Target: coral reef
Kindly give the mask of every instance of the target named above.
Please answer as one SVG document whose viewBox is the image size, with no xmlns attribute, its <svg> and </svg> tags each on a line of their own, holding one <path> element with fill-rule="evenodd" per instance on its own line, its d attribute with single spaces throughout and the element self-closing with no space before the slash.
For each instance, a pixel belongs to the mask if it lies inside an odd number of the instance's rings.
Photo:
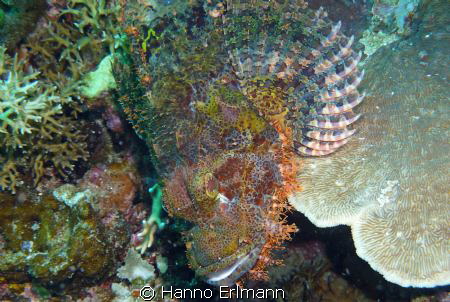
<svg viewBox="0 0 450 302">
<path fill-rule="evenodd" d="M 11 1 L 3 0 L 0 3 L 0 45 L 4 45 L 8 48 L 13 48 L 20 40 L 25 38 L 30 31 L 34 28 L 40 16 L 44 15 L 46 4 L 46 0 L 15 0 Z"/>
<path fill-rule="evenodd" d="M 80 160 L 86 160 L 88 156 L 85 140 L 86 136 L 79 128 L 83 122 L 74 120 L 77 104 L 71 98 L 57 95 L 55 87 L 43 81 L 38 80 L 39 72 L 28 73 L 23 70 L 25 60 L 20 62 L 17 55 L 13 58 L 8 57 L 4 48 L 0 47 L 0 185 L 0 189 L 13 191 L 25 183 L 35 186 L 45 174 L 51 174 L 45 169 L 53 168 L 58 175 L 65 176 L 74 168 L 74 163 Z"/>
<path fill-rule="evenodd" d="M 59 87 L 67 95 L 79 96 L 82 86 L 91 86 L 90 80 L 90 76 L 83 77 L 90 71 L 97 67 L 101 60 L 110 54 L 114 53 L 116 49 L 124 46 L 123 36 L 120 31 L 118 24 L 121 13 L 119 1 L 75 0 L 53 1 L 52 7 L 36 30 L 27 40 L 25 44 L 35 67 L 41 70 L 43 76 Z"/>
<path fill-rule="evenodd" d="M 23 295 L 29 281 L 34 281 L 30 292 L 37 293 L 41 287 L 47 294 L 39 293 L 36 301 L 55 294 L 71 294 L 75 296 L 109 296 L 113 299 L 110 281 L 102 291 L 94 287 L 91 292 L 80 292 L 80 286 L 103 282 L 114 275 L 115 269 L 132 243 L 132 232 L 138 232 L 141 220 L 145 217 L 146 211 L 141 206 L 132 204 L 140 189 L 135 163 L 131 158 L 121 157 L 117 154 L 112 157 L 120 163 L 99 164 L 93 167 L 75 184 L 66 183 L 52 190 L 37 194 L 34 190 L 22 190 L 15 195 L 1 193 L 2 212 L 0 216 L 0 252 L 2 256 L 0 263 L 0 282 L 6 284 L 5 291 L 0 290 L 0 299 Z M 15 283 L 18 289 L 15 293 L 10 290 Z"/>
<path fill-rule="evenodd" d="M 84 76 L 95 67 L 107 54 L 111 54 L 118 48 L 124 45 L 117 24 L 120 14 L 120 5 L 115 1 L 70 0 L 68 1 L 49 1 L 50 9 L 35 31 L 22 46 L 13 59 L 7 56 L 2 47 L 0 56 L 1 104 L 1 129 L 0 138 L 2 145 L 0 152 L 0 187 L 15 192 L 18 186 L 25 185 L 36 186 L 44 175 L 50 179 L 55 175 L 66 180 L 76 164 L 88 159 L 87 133 L 89 129 L 85 120 L 77 115 L 82 111 L 84 98 L 83 94 L 97 101 L 98 94 L 105 90 L 92 80 L 92 75 Z M 37 1 L 26 3 L 8 1 L 7 5 L 19 5 L 24 9 L 31 5 L 36 5 Z M 103 85 L 111 89 L 111 81 Z M 109 61 L 99 66 L 107 66 Z M 104 70 L 100 67 L 96 73 Z"/>
<path fill-rule="evenodd" d="M 283 288 L 286 294 L 286 301 L 331 301 L 358 301 L 365 302 L 374 301 L 364 295 L 362 291 L 353 287 L 341 276 L 335 273 L 331 269 L 331 265 L 325 253 L 325 248 L 320 242 L 312 241 L 294 245 L 290 245 L 289 248 L 283 255 L 285 265 L 269 268 L 269 274 L 270 278 L 267 284 L 261 284 L 270 288 Z"/>
<path fill-rule="evenodd" d="M 162 215 L 161 213 L 163 208 L 162 197 L 162 190 L 159 185 L 160 184 L 156 184 L 149 189 L 149 193 L 153 195 L 152 202 L 152 208 L 151 215 L 147 219 L 143 221 L 143 229 L 137 236 L 141 243 L 136 248 L 143 254 L 147 249 L 151 247 L 154 242 L 155 234 L 157 229 L 161 229 L 165 226 L 165 222 L 162 219 Z"/>
<path fill-rule="evenodd" d="M 211 284 L 232 284 L 249 272 L 245 278 L 262 279 L 267 277 L 265 266 L 280 262 L 271 257 L 272 251 L 283 248 L 283 242 L 289 240 L 296 227 L 285 222 L 289 207 L 286 202 L 287 195 L 301 189 L 295 176 L 298 170 L 300 156 L 319 156 L 333 153 L 346 143 L 355 131 L 350 125 L 360 117 L 351 110 L 365 98 L 356 89 L 363 76 L 356 68 L 361 56 L 352 50 L 353 37 L 348 38 L 340 31 L 341 23 L 332 25 L 323 9 L 309 11 L 303 1 L 225 1 L 209 1 L 193 3 L 176 14 L 167 14 L 148 23 L 136 10 L 135 2 L 129 0 L 125 12 L 127 16 L 125 30 L 131 38 L 132 56 L 121 58 L 114 67 L 119 93 L 118 99 L 138 133 L 151 148 L 153 160 L 164 184 L 164 203 L 170 215 L 189 221 L 195 225 L 185 236 L 188 258 L 191 266 L 197 274 Z"/>
<path fill-rule="evenodd" d="M 2 46 L 0 54 L 0 178 L 2 191 L 0 201 L 0 300 L 31 301 L 112 301 L 115 297 L 112 284 L 120 281 L 121 274 L 116 274 L 116 269 L 126 257 L 126 251 L 138 244 L 137 235 L 143 232 L 141 222 L 145 220 L 149 206 L 143 202 L 150 199 L 142 188 L 148 185 L 139 172 L 143 169 L 148 177 L 153 171 L 142 154 L 144 149 L 136 143 L 137 139 L 113 104 L 107 90 L 113 87 L 111 78 L 101 86 L 97 80 L 109 72 L 114 51 L 127 45 L 117 25 L 121 16 L 120 1 L 49 0 L 47 15 L 39 22 L 35 32 L 24 41 L 13 57 L 8 56 Z M 163 282 L 161 277 L 168 269 L 168 262 L 160 246 L 151 248 L 136 268 L 146 263 L 153 273 L 149 281 L 154 287 Z M 160 203 L 154 202 L 154 218 L 160 227 L 165 224 Z M 130 293 L 144 281 L 125 281 L 121 282 Z M 100 64 L 96 71 L 88 73 Z M 0 12 L 0 23 L 4 16 Z"/>
<path fill-rule="evenodd" d="M 140 185 L 135 164 L 132 158 L 125 156 L 117 158 L 115 162 L 107 164 L 100 164 L 93 167 L 87 171 L 81 180 L 79 180 L 78 190 L 89 190 L 95 193 L 98 199 L 98 205 L 101 216 L 105 216 L 114 211 L 117 211 L 123 214 L 127 214 L 132 207 L 132 203 L 136 196 Z"/>
<path fill-rule="evenodd" d="M 415 0 L 380 0 L 372 2 L 371 15 L 372 15 L 369 28 L 364 31 L 363 37 L 358 41 L 364 45 L 364 52 L 367 56 L 371 56 L 379 48 L 407 36 L 411 34 L 413 21 L 417 19 L 419 7 L 426 5 L 427 1 Z"/>
<path fill-rule="evenodd" d="M 448 232 L 446 191 L 448 163 L 441 154 L 448 153 L 445 84 L 449 73 L 442 67 L 448 47 L 448 3 L 437 1 L 372 0 L 358 1 L 311 0 L 308 6 L 301 0 L 48 0 L 46 15 L 42 1 L 0 0 L 0 43 L 7 43 L 8 50 L 0 47 L 0 297 L 1 301 L 138 301 L 139 287 L 150 284 L 157 292 L 156 300 L 168 301 L 160 296 L 161 285 L 187 289 L 206 288 L 217 292 L 216 285 L 240 284 L 248 288 L 284 288 L 288 301 L 410 301 L 447 301 L 447 288 L 427 289 L 402 288 L 387 281 L 355 253 L 351 232 L 359 255 L 389 280 L 407 286 L 431 286 L 448 283 Z M 367 55 L 367 77 L 357 70 L 362 56 L 353 46 L 367 26 L 371 22 L 362 41 Z M 351 224 L 328 230 L 316 228 L 286 201 L 291 196 L 290 202 L 318 225 Z M 379 46 L 391 39 L 403 39 L 379 51 Z M 11 16 L 24 15 L 26 9 L 33 17 L 14 20 Z M 133 133 L 123 114 L 130 120 L 142 142 Z M 361 81 L 367 92 L 360 95 L 357 88 Z M 11 24 L 17 27 L 16 36 L 9 35 Z M 27 33 L 42 13 L 33 34 Z M 112 102 L 111 93 L 117 93 L 118 104 Z"/>
<path fill-rule="evenodd" d="M 117 224 L 114 230 L 107 232 L 90 204 L 89 194 L 80 196 L 77 204 L 70 207 L 48 195 L 37 198 L 22 196 L 15 197 L 1 192 L 2 210 L 0 216 L 0 232 L 6 243 L 2 249 L 2 257 L 0 263 L 0 275 L 10 282 L 21 282 L 35 280 L 48 285 L 72 280 L 75 286 L 75 280 L 79 278 L 96 280 L 106 276 L 114 265 L 114 261 L 117 253 L 116 244 L 120 246 L 126 243 L 127 238 L 118 234 L 123 233 L 124 225 Z"/>
<path fill-rule="evenodd" d="M 382 48 L 366 63 L 366 76 L 364 84 L 369 98 L 361 107 L 364 117 L 356 140 L 352 141 L 333 157 L 306 160 L 300 177 L 304 191 L 289 199 L 292 205 L 307 216 L 315 224 L 322 227 L 343 224 L 351 225 L 357 253 L 388 280 L 403 286 L 432 287 L 450 283 L 449 233 L 448 172 L 449 167 L 448 156 L 448 94 L 446 90 L 449 69 L 442 65 L 450 44 L 444 40 L 443 28 L 449 19 L 442 14 L 449 9 L 448 2 L 440 1 L 429 7 L 419 30 L 407 40 L 393 44 L 394 50 Z M 424 60 L 423 52 L 427 54 L 428 60 Z"/>
<path fill-rule="evenodd" d="M 379 23 L 375 26 L 381 27 L 380 22 L 391 32 L 401 35 L 405 35 L 410 32 L 410 27 L 414 14 L 417 13 L 418 8 L 422 1 L 420 0 L 382 0 L 380 1 L 374 1 L 372 8 L 372 13 L 374 18 L 373 23 Z"/>
</svg>

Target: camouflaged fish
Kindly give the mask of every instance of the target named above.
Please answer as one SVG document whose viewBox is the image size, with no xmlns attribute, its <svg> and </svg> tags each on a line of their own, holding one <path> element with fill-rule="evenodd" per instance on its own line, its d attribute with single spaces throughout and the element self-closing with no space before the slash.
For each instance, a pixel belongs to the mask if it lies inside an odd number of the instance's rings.
<svg viewBox="0 0 450 302">
<path fill-rule="evenodd" d="M 346 37 L 341 31 L 341 23 L 331 24 L 323 8 L 313 12 L 301 1 L 260 1 L 215 1 L 185 6 L 184 11 L 159 17 L 146 24 L 144 15 L 131 0 L 124 15 L 130 16 L 125 29 L 132 41 L 130 62 L 116 64 L 115 73 L 119 83 L 120 101 L 138 133 L 149 145 L 155 165 L 164 182 L 164 203 L 170 215 L 190 221 L 195 225 L 186 236 L 187 257 L 193 270 L 210 284 L 230 285 L 242 278 L 265 279 L 265 266 L 280 263 L 271 256 L 273 249 L 282 249 L 284 241 L 289 240 L 296 227 L 286 222 L 286 213 L 290 210 L 286 197 L 302 188 L 296 177 L 301 170 L 301 157 L 326 156 L 336 151 L 348 141 L 355 132 L 353 125 L 360 116 L 352 111 L 365 97 L 356 90 L 364 74 L 356 69 L 361 56 L 352 50 L 353 37 Z"/>
</svg>

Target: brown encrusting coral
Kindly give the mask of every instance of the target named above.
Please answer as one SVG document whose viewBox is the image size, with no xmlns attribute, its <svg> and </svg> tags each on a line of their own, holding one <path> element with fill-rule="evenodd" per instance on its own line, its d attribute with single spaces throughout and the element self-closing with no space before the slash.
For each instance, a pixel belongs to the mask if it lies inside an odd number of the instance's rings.
<svg viewBox="0 0 450 302">
<path fill-rule="evenodd" d="M 62 283 L 70 279 L 73 283 L 82 282 L 80 278 L 87 280 L 97 280 L 107 276 L 114 265 L 119 252 L 117 248 L 125 244 L 128 240 L 127 227 L 122 218 L 110 229 L 106 228 L 98 218 L 98 215 L 90 203 L 95 194 L 84 191 L 76 196 L 77 204 L 64 203 L 50 195 L 36 197 L 24 194 L 17 196 L 6 193 L 0 193 L 0 201 L 2 205 L 2 210 L 0 216 L 0 233 L 5 242 L 1 250 L 2 258 L 0 265 L 0 277 L 10 282 L 27 282 L 33 279 L 47 285 Z M 118 242 L 118 246 L 114 246 L 114 239 Z"/>
<path fill-rule="evenodd" d="M 364 74 L 356 69 L 361 56 L 351 49 L 353 39 L 341 34 L 340 23 L 332 25 L 323 9 L 316 11 L 308 10 L 304 1 L 209 1 L 194 3 L 176 12 L 176 17 L 169 13 L 150 22 L 136 8 L 136 4 L 130 0 L 125 10 L 125 29 L 132 41 L 133 56 L 119 60 L 115 67 L 115 74 L 119 84 L 120 102 L 139 135 L 146 140 L 152 151 L 152 156 L 165 185 L 164 194 L 165 204 L 170 214 L 190 221 L 195 225 L 185 237 L 190 264 L 197 274 L 211 284 L 233 284 L 247 272 L 249 277 L 256 279 L 266 279 L 265 266 L 279 262 L 272 259 L 272 251 L 283 247 L 284 241 L 289 240 L 296 227 L 287 223 L 285 217 L 290 208 L 286 201 L 289 195 L 300 190 L 301 181 L 296 178 L 301 166 L 300 156 L 320 156 L 333 153 L 346 143 L 354 132 L 351 125 L 360 117 L 352 111 L 363 99 L 356 89 Z"/>
</svg>

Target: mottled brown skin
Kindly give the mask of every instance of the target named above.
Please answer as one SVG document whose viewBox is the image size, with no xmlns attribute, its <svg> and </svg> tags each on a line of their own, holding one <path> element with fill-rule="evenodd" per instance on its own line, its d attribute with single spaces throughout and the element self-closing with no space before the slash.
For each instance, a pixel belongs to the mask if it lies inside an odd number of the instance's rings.
<svg viewBox="0 0 450 302">
<path fill-rule="evenodd" d="M 360 57 L 351 50 L 352 40 L 339 33 L 340 23 L 333 26 L 326 20 L 326 13 L 321 10 L 314 12 L 306 9 L 303 1 L 254 1 L 250 4 L 232 1 L 199 4 L 145 25 L 137 18 L 130 18 L 127 25 L 134 53 L 127 64 L 118 63 L 114 69 L 119 83 L 120 101 L 138 133 L 145 139 L 151 148 L 153 160 L 165 184 L 164 195 L 165 205 L 171 215 L 193 222 L 195 226 L 186 236 L 189 262 L 196 273 L 211 284 L 234 284 L 247 270 L 253 279 L 266 278 L 265 266 L 279 262 L 271 258 L 271 250 L 282 248 L 284 240 L 289 240 L 296 227 L 286 223 L 285 216 L 289 208 L 286 199 L 289 194 L 301 190 L 296 176 L 299 169 L 299 156 L 317 156 L 334 153 L 354 132 L 346 128 L 359 117 L 351 111 L 362 99 L 355 88 L 363 76 L 355 68 Z M 146 37 L 150 26 L 157 34 L 150 44 Z M 129 16 L 139 14 L 131 3 L 128 8 Z"/>
</svg>

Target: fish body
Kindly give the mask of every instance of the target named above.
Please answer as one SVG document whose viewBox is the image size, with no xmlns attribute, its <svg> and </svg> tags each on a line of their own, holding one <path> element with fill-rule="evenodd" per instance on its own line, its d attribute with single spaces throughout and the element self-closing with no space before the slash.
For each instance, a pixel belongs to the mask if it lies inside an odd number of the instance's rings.
<svg viewBox="0 0 450 302">
<path fill-rule="evenodd" d="M 188 8 L 182 13 L 157 19 L 148 24 L 135 17 L 127 21 L 132 42 L 132 53 L 129 64 L 116 64 L 115 73 L 119 83 L 120 102 L 136 130 L 151 148 L 154 163 L 164 183 L 164 203 L 170 215 L 190 221 L 195 225 L 185 237 L 189 262 L 198 275 L 211 284 L 230 285 L 246 275 L 255 279 L 266 278 L 265 266 L 280 263 L 272 258 L 271 250 L 283 248 L 283 244 L 298 229 L 286 222 L 286 215 L 290 208 L 286 197 L 301 190 L 300 177 L 302 157 L 325 156 L 333 153 L 350 140 L 355 131 L 352 126 L 360 116 L 352 111 L 365 98 L 356 90 L 364 74 L 356 69 L 361 56 L 352 50 L 353 37 L 347 37 L 341 33 L 341 24 L 330 23 L 323 9 L 312 11 L 301 1 L 234 1 L 201 3 Z M 129 17 L 139 13 L 130 8 Z M 150 28 L 153 34 L 154 39 L 149 38 Z"/>
</svg>

